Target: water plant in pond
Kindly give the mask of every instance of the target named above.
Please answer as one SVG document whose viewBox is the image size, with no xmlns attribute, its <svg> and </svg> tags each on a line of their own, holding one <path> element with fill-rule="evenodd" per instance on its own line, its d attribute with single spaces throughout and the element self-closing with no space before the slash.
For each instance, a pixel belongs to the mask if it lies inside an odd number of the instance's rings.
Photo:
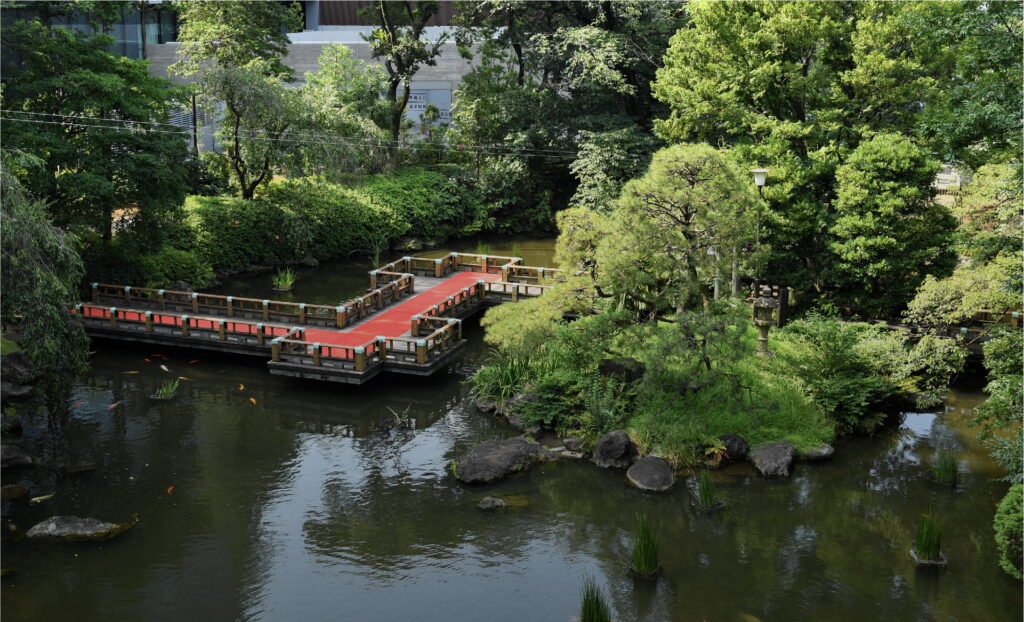
<svg viewBox="0 0 1024 622">
<path fill-rule="evenodd" d="M 288 291 L 292 289 L 297 278 L 296 272 L 290 268 L 286 268 L 286 269 L 278 271 L 272 278 L 273 289 L 280 291 Z"/>
<path fill-rule="evenodd" d="M 610 622 L 611 618 L 610 611 L 604 593 L 593 576 L 584 576 L 581 598 L 580 622 Z"/>
<path fill-rule="evenodd" d="M 947 484 L 954 488 L 957 485 L 958 475 L 958 463 L 956 455 L 953 450 L 946 449 L 940 452 L 933 466 L 933 473 L 937 481 Z"/>
<path fill-rule="evenodd" d="M 705 509 L 709 509 L 715 506 L 719 501 L 716 495 L 713 483 L 707 471 L 702 471 L 698 477 L 698 485 L 697 496 L 699 504 Z"/>
<path fill-rule="evenodd" d="M 631 569 L 635 574 L 645 577 L 653 576 L 660 569 L 658 537 L 650 525 L 646 514 L 640 514 L 638 518 L 638 524 L 632 554 Z"/>
<path fill-rule="evenodd" d="M 481 241 L 482 242 L 478 242 L 475 248 L 475 254 L 482 255 L 487 255 L 491 254 L 491 249 L 490 245 Z"/>
<path fill-rule="evenodd" d="M 941 548 L 941 529 L 933 515 L 926 514 L 921 516 L 918 522 L 913 551 L 919 563 L 939 561 L 942 559 Z"/>
<path fill-rule="evenodd" d="M 472 381 L 479 395 L 500 401 L 506 401 L 516 392 L 520 389 L 530 370 L 530 360 L 526 354 L 514 351 L 510 352 L 503 352 L 493 349 L 491 359 L 489 364 L 481 368 L 474 374 Z"/>
<path fill-rule="evenodd" d="M 179 381 L 176 379 L 171 381 L 166 381 L 157 388 L 153 396 L 155 399 L 168 399 L 175 394 L 179 386 Z"/>
<path fill-rule="evenodd" d="M 520 244 L 517 240 L 511 244 L 511 256 L 521 258 L 523 257 L 522 249 Z"/>
</svg>

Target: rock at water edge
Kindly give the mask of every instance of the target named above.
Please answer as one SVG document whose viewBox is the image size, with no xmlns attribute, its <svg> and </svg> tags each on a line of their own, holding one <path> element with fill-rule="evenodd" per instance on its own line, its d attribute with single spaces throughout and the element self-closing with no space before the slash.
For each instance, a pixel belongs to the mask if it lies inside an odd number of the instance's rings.
<svg viewBox="0 0 1024 622">
<path fill-rule="evenodd" d="M 601 437 L 595 445 L 592 461 L 602 468 L 628 468 L 639 453 L 636 446 L 624 430 L 614 430 Z"/>
<path fill-rule="evenodd" d="M 643 490 L 661 492 L 668 490 L 674 483 L 674 474 L 671 466 L 664 458 L 648 456 L 639 459 L 629 468 L 626 474 L 627 480 L 633 485 Z"/>
<path fill-rule="evenodd" d="M 477 507 L 482 510 L 488 511 L 508 506 L 504 501 L 498 498 L 487 496 L 482 499 L 477 503 Z"/>
<path fill-rule="evenodd" d="M 766 477 L 779 476 L 788 476 L 790 467 L 796 455 L 795 446 L 789 442 L 778 442 L 758 446 L 752 449 L 749 455 L 751 461 L 759 472 Z"/>
<path fill-rule="evenodd" d="M 505 477 L 513 473 L 523 471 L 543 461 L 556 459 L 554 455 L 536 443 L 532 443 L 521 437 L 508 439 L 488 441 L 477 446 L 456 462 L 455 474 L 458 479 L 466 483 L 488 483 Z"/>
<path fill-rule="evenodd" d="M 31 528 L 26 535 L 30 540 L 44 540 L 68 542 L 83 541 L 97 541 L 110 539 L 131 528 L 133 524 L 127 523 L 111 523 L 92 518 L 83 518 L 75 516 L 55 516 L 42 521 Z"/>
</svg>

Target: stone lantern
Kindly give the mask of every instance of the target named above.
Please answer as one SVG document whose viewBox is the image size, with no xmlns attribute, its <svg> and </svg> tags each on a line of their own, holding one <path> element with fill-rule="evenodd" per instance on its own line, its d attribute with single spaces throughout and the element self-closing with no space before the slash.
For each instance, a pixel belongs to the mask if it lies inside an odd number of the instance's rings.
<svg viewBox="0 0 1024 622">
<path fill-rule="evenodd" d="M 758 343 L 756 349 L 756 353 L 760 355 L 770 355 L 768 348 L 768 336 L 770 327 L 776 322 L 775 317 L 775 310 L 779 308 L 780 304 L 779 300 L 773 297 L 759 296 L 753 300 L 754 322 L 759 331 Z"/>
</svg>

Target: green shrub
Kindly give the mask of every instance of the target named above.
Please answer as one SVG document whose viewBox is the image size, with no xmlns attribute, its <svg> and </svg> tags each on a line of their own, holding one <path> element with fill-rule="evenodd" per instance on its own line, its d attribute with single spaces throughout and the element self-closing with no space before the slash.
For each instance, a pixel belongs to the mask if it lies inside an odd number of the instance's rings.
<svg viewBox="0 0 1024 622">
<path fill-rule="evenodd" d="M 109 250 L 94 248 L 86 257 L 88 282 L 101 282 L 117 284 L 126 284 L 156 288 L 168 287 L 178 281 L 186 281 L 194 288 L 202 288 L 209 284 L 213 278 L 213 269 L 196 252 L 164 247 L 154 254 L 137 254 L 122 248 L 115 243 Z"/>
<path fill-rule="evenodd" d="M 1024 567 L 1024 544 L 1022 544 L 1022 523 L 1024 516 L 1022 509 L 1024 502 L 1024 487 L 1020 484 L 1014 484 L 1000 502 L 997 509 L 994 520 L 995 541 L 999 557 L 999 565 L 1008 573 L 1018 580 L 1022 579 L 1022 567 Z"/>
<path fill-rule="evenodd" d="M 390 173 L 368 176 L 359 189 L 372 202 L 395 213 L 408 223 L 410 234 L 430 239 L 444 238 L 471 224 L 476 216 L 480 199 L 468 184 L 460 183 L 457 178 L 438 171 L 419 167 L 406 167 Z"/>
</svg>

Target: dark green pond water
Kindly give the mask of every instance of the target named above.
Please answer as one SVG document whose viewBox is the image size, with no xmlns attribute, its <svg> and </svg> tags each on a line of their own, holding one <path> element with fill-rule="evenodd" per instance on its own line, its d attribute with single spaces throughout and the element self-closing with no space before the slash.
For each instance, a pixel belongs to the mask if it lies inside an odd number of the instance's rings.
<svg viewBox="0 0 1024 622">
<path fill-rule="evenodd" d="M 386 374 L 362 389 L 270 377 L 259 362 L 98 343 L 91 372 L 59 412 L 26 421 L 26 446 L 46 464 L 26 472 L 4 475 L 4 482 L 30 484 L 32 496 L 56 492 L 51 501 L 15 507 L 14 521 L 23 529 L 55 513 L 122 521 L 138 516 L 137 528 L 105 544 L 39 545 L 7 540 L 1 565 L 16 572 L 3 578 L 3 621 L 172 621 L 275 620 L 568 621 L 576 615 L 581 577 L 592 573 L 608 591 L 618 620 L 820 620 L 905 620 L 1020 621 L 1022 587 L 997 567 L 990 522 L 1006 486 L 992 480 L 1000 474 L 964 423 L 983 395 L 968 389 L 953 391 L 939 413 L 907 413 L 900 423 L 873 437 L 845 440 L 832 461 L 818 465 L 798 464 L 789 480 L 767 481 L 743 464 L 712 474 L 729 505 L 717 515 L 705 516 L 691 508 L 692 478 L 685 478 L 668 495 L 648 495 L 625 485 L 623 473 L 565 461 L 543 466 L 504 483 L 483 487 L 463 487 L 447 473 L 448 462 L 482 440 L 510 435 L 511 429 L 468 405 L 464 374 L 486 354 L 477 329 L 468 331 L 475 339 L 463 358 L 444 374 L 421 380 Z M 350 299 L 366 286 L 367 262 L 335 262 L 302 273 L 294 296 L 310 301 Z M 634 582 L 623 564 L 638 512 L 646 512 L 660 531 L 665 568 L 658 583 Z M 916 570 L 908 554 L 915 522 L 929 508 L 941 516 L 948 570 Z M 959 450 L 963 486 L 955 493 L 924 478 L 935 448 L 952 444 Z M 268 274 L 235 279 L 229 289 L 239 295 L 270 295 Z M 175 400 L 158 404 L 147 398 L 162 380 L 187 376 Z M 550 263 L 550 242 L 520 242 L 531 262 Z M 474 504 L 486 494 L 513 500 L 514 507 L 483 513 Z M 387 430 L 392 411 L 410 414 L 415 429 Z M 93 462 L 95 470 L 69 475 L 60 472 L 68 454 L 72 462 Z M 492 254 L 511 250 L 492 243 Z"/>
</svg>

